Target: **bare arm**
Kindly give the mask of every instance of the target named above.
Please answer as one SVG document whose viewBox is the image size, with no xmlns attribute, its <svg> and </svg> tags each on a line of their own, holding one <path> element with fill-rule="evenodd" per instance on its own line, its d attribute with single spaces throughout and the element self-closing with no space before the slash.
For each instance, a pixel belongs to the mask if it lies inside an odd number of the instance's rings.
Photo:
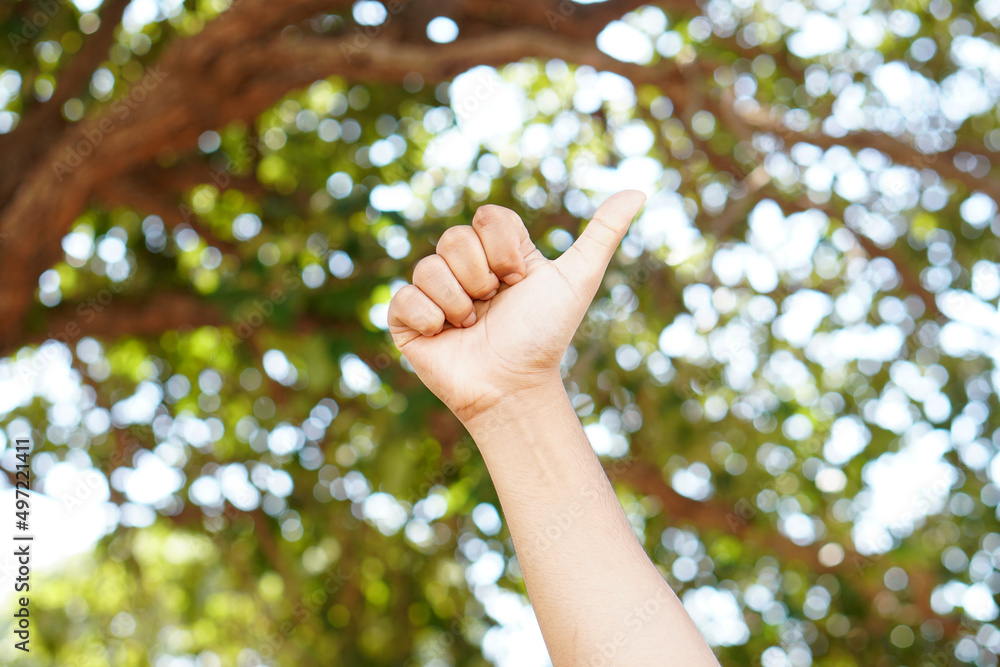
<svg viewBox="0 0 1000 667">
<path fill-rule="evenodd" d="M 644 197 L 630 190 L 606 201 L 575 245 L 556 261 L 548 261 L 535 249 L 522 222 L 513 212 L 497 207 L 481 207 L 470 227 L 454 228 L 438 243 L 437 254 L 418 263 L 413 285 L 399 291 L 390 306 L 389 321 L 394 340 L 425 383 L 457 414 L 478 444 L 498 492 L 536 615 L 554 665 L 718 665 L 716 659 L 672 590 L 641 548 L 567 397 L 558 370 L 559 361 L 596 292 L 611 257 Z"/>
<path fill-rule="evenodd" d="M 682 605 L 640 546 L 560 382 L 543 388 L 467 424 L 480 447 L 501 500 L 531 599 L 554 665 L 714 665 L 718 664 Z"/>
</svg>

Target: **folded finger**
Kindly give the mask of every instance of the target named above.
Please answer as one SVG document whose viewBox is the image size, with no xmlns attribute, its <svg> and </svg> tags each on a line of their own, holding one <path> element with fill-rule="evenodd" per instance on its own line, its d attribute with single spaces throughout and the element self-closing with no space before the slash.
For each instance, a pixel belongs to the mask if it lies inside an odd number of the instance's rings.
<svg viewBox="0 0 1000 667">
<path fill-rule="evenodd" d="M 442 310 L 447 320 L 456 327 L 469 326 L 475 323 L 476 317 L 471 299 L 451 270 L 445 259 L 436 254 L 425 257 L 419 261 L 414 269 L 413 283 Z"/>
<path fill-rule="evenodd" d="M 387 320 L 394 339 L 405 339 L 407 330 L 415 331 L 425 336 L 433 336 L 441 331 L 445 322 L 445 315 L 440 307 L 417 287 L 413 285 L 406 285 L 398 290 L 390 303 Z"/>
<path fill-rule="evenodd" d="M 490 269 L 502 280 L 510 286 L 525 278 L 526 272 L 524 255 L 533 249 L 526 228 L 518 215 L 511 210 L 504 207 L 493 205 L 479 207 L 473 219 L 472 226 L 479 237 L 485 252 Z"/>
<path fill-rule="evenodd" d="M 436 246 L 436 253 L 444 259 L 453 274 L 467 294 L 474 299 L 484 300 L 490 298 L 500 285 L 496 275 L 491 271 L 483 245 L 474 229 L 466 224 L 446 229 Z"/>
</svg>

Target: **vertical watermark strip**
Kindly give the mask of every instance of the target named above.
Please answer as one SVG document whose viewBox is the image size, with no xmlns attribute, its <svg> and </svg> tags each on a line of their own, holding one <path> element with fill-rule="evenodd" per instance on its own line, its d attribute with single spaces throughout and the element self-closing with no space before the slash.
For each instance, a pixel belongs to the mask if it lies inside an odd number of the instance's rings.
<svg viewBox="0 0 1000 667">
<path fill-rule="evenodd" d="M 31 445 L 28 439 L 20 438 L 15 440 L 15 458 L 17 462 L 15 470 L 15 510 L 14 555 L 18 563 L 18 571 L 14 586 L 14 592 L 24 594 L 18 597 L 15 614 L 14 636 L 21 641 L 15 641 L 14 648 L 29 653 L 30 623 L 29 598 L 26 594 L 30 591 L 30 568 L 32 535 L 24 534 L 29 530 L 31 478 L 30 465 Z"/>
</svg>

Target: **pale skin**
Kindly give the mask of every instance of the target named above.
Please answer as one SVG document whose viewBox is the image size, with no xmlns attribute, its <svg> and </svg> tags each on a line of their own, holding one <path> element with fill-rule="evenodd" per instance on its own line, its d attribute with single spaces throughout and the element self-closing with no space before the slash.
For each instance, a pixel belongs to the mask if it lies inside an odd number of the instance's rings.
<svg viewBox="0 0 1000 667">
<path fill-rule="evenodd" d="M 388 321 L 393 340 L 424 383 L 456 414 L 476 441 L 497 490 L 532 604 L 554 667 L 673 665 L 699 667 L 719 664 L 689 615 L 637 541 L 612 487 L 583 430 L 562 383 L 558 364 L 602 281 L 609 262 L 645 197 L 637 191 L 624 191 L 606 201 L 571 248 L 555 260 L 548 260 L 535 248 L 522 221 L 513 211 L 497 206 L 481 206 L 470 225 L 452 227 L 440 238 L 435 254 L 422 259 L 414 270 L 413 284 L 398 290 L 389 307 Z"/>
</svg>

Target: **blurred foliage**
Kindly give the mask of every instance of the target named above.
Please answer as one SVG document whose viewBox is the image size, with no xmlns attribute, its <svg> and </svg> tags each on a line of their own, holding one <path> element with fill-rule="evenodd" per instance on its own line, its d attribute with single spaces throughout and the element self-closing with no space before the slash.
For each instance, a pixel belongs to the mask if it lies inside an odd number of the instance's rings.
<svg viewBox="0 0 1000 667">
<path fill-rule="evenodd" d="M 34 322 L 69 307 L 86 335 L 88 315 L 132 297 L 153 302 L 166 292 L 186 294 L 223 312 L 226 326 L 176 317 L 157 335 L 104 336 L 24 348 L 0 363 L 0 378 L 13 398 L 2 420 L 9 440 L 31 429 L 37 489 L 70 502 L 69 521 L 114 519 L 93 550 L 37 575 L 32 654 L 17 657 L 5 639 L 0 655 L 23 665 L 462 665 L 510 664 L 512 610 L 526 600 L 516 558 L 483 462 L 454 419 L 401 363 L 384 330 L 387 302 L 446 227 L 467 222 L 482 202 L 505 205 L 520 213 L 541 250 L 551 257 L 567 247 L 595 206 L 617 187 L 639 186 L 653 195 L 618 256 L 564 364 L 567 387 L 648 552 L 713 641 L 723 664 L 855 666 L 997 664 L 1000 545 L 996 375 L 1000 247 L 995 202 L 967 183 L 994 179 L 1000 136 L 997 2 L 748 3 L 711 0 L 693 17 L 647 7 L 628 14 L 618 43 L 647 40 L 650 68 L 665 60 L 712 63 L 711 76 L 692 79 L 688 98 L 586 67 L 530 60 L 464 74 L 466 85 L 429 85 L 415 74 L 398 84 L 322 80 L 281 100 L 251 125 L 233 124 L 202 135 L 195 158 L 210 165 L 212 177 L 184 192 L 180 226 L 144 211 L 96 205 L 82 214 L 63 243 L 65 258 L 40 279 Z M 94 116 L 122 95 L 169 41 L 198 32 L 219 11 L 218 2 L 159 3 L 160 16 L 121 32 L 87 94 L 62 108 L 69 120 Z M 71 5 L 60 8 L 24 47 L 2 52 L 0 128 L 8 128 L 46 96 L 96 18 Z M 913 143 L 914 164 L 894 164 L 884 153 L 856 142 L 825 148 L 709 110 L 709 103 L 843 136 L 850 129 Z M 845 32 L 843 48 L 802 57 L 809 22 L 829 15 Z M 23 1 L 0 14 L 4 34 L 22 34 Z M 901 106 L 885 77 L 911 77 Z M 81 497 L 77 480 L 96 471 L 102 482 Z M 330 19 L 349 27 L 360 11 Z M 26 367 L 42 381 L 22 383 Z"/>
</svg>

